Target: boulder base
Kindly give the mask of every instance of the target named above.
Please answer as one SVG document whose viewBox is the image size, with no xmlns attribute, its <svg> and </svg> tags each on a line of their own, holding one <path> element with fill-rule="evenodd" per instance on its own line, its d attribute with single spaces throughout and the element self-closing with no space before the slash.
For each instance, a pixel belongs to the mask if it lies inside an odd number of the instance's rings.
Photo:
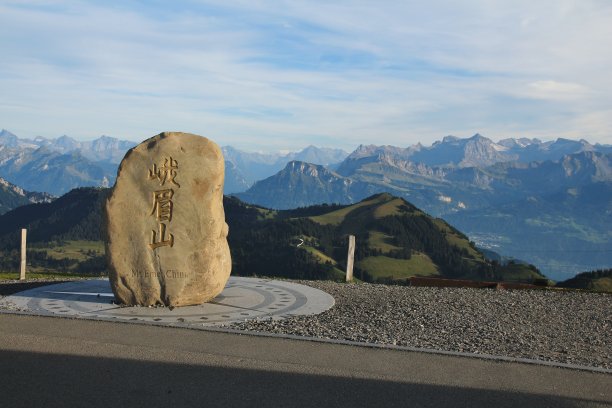
<svg viewBox="0 0 612 408">
<path fill-rule="evenodd" d="M 111 286 L 117 300 L 126 305 L 155 305 L 178 306 L 200 304 L 211 300 L 223 290 L 231 271 L 231 259 L 227 239 L 228 229 L 225 219 L 223 205 L 224 162 L 220 148 L 215 143 L 203 137 L 187 133 L 165 132 L 146 140 L 128 152 L 120 164 L 116 183 L 105 205 L 106 248 Z"/>
</svg>

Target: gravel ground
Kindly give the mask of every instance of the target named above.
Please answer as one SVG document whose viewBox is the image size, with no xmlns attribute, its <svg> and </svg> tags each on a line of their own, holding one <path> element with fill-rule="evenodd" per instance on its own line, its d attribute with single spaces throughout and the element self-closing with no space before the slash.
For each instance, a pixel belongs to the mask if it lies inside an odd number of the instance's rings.
<svg viewBox="0 0 612 408">
<path fill-rule="evenodd" d="M 366 284 L 346 284 L 323 281 L 296 281 L 332 294 L 336 302 L 333 308 L 319 315 L 311 316 L 299 316 L 279 321 L 261 320 L 244 322 L 226 326 L 235 329 L 374 343 L 535 359 L 612 369 L 612 295 L 572 291 L 514 290 L 408 287 Z M 0 285 L 0 297 L 39 286 L 64 281 L 39 279 L 26 281 L 3 281 Z"/>
<path fill-rule="evenodd" d="M 342 284 L 331 282 L 303 281 L 301 283 L 323 290 L 335 297 L 336 305 L 331 309 L 317 316 L 301 316 L 279 321 L 248 321 L 227 326 L 236 329 L 375 343 L 535 359 L 612 369 L 612 295 L 570 291 L 526 290 L 501 290 L 485 289 L 406 287 L 368 284 Z"/>
</svg>

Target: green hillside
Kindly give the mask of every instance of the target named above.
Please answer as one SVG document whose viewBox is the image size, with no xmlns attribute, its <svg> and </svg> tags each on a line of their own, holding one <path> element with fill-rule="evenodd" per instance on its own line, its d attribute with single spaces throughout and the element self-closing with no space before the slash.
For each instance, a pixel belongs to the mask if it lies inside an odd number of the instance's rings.
<svg viewBox="0 0 612 408">
<path fill-rule="evenodd" d="M 543 277 L 534 267 L 520 264 L 501 265 L 495 262 L 489 262 L 463 234 L 442 220 L 432 218 L 403 199 L 384 193 L 372 196 L 356 204 L 348 206 L 321 206 L 296 210 L 280 211 L 264 220 L 257 214 L 261 210 L 235 199 L 227 199 L 225 203 L 226 215 L 230 228 L 229 240 L 234 262 L 234 273 L 242 275 L 256 274 L 260 275 L 305 278 L 332 279 L 341 278 L 345 269 L 348 235 L 356 235 L 355 276 L 366 281 L 377 282 L 404 282 L 412 276 L 434 276 L 483 280 L 502 280 L 530 282 Z M 247 220 L 242 216 L 238 222 L 234 221 L 236 215 L 252 213 L 251 219 Z"/>
<path fill-rule="evenodd" d="M 101 209 L 108 190 L 95 188 L 80 188 L 71 191 L 53 202 L 26 205 L 13 209 L 0 217 L 0 277 L 13 279 L 18 276 L 20 235 L 21 228 L 27 228 L 28 250 L 27 254 L 28 264 L 28 276 L 33 277 L 48 273 L 67 275 L 99 275 L 105 273 L 106 263 L 100 229 L 102 222 Z"/>
<path fill-rule="evenodd" d="M 440 219 L 434 219 L 403 199 L 385 193 L 372 196 L 351 206 L 324 205 L 281 211 L 274 211 L 247 204 L 233 197 L 225 197 L 224 206 L 230 233 L 228 237 L 232 258 L 234 275 L 274 276 L 298 279 L 343 279 L 346 263 L 348 235 L 356 235 L 355 276 L 361 280 L 375 282 L 404 282 L 412 276 L 434 276 L 483 280 L 519 280 L 528 282 L 542 277 L 535 268 L 520 264 L 501 265 L 487 260 L 462 233 Z M 100 241 L 101 209 L 108 190 L 88 188 L 74 190 L 51 203 L 20 207 L 0 217 L 0 250 L 3 262 L 0 266 L 1 271 L 16 269 L 19 228 L 28 228 L 30 259 L 36 271 L 50 270 L 72 272 L 82 269 L 96 274 L 104 270 L 104 258 Z"/>
<path fill-rule="evenodd" d="M 612 293 L 612 269 L 608 269 L 604 270 L 600 270 L 588 272 L 585 272 L 578 274 L 573 278 L 558 283 L 557 286 L 562 287 L 589 290 Z"/>
</svg>

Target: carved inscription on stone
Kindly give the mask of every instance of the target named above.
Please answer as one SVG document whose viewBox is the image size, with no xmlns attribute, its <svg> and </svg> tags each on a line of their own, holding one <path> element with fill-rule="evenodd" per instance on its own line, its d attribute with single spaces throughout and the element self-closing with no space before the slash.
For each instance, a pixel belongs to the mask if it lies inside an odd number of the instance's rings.
<svg viewBox="0 0 612 408">
<path fill-rule="evenodd" d="M 153 193 L 153 203 L 150 215 L 154 215 L 158 223 L 157 230 L 151 230 L 151 236 L 149 246 L 154 250 L 160 247 L 165 246 L 173 247 L 174 243 L 174 235 L 169 232 L 165 234 L 172 219 L 174 190 L 170 188 L 155 190 Z M 160 186 L 164 186 L 167 181 L 180 189 L 180 186 L 175 179 L 177 175 L 178 166 L 178 162 L 170 157 L 164 159 L 163 165 L 158 168 L 156 164 L 153 164 L 153 168 L 148 170 L 148 180 L 154 179 L 158 180 Z"/>
<path fill-rule="evenodd" d="M 161 187 L 168 181 L 178 187 L 181 187 L 175 180 L 177 173 L 178 165 L 177 161 L 172 159 L 172 157 L 167 157 L 169 158 L 164 158 L 164 164 L 158 168 L 156 164 L 154 164 L 152 169 L 149 170 L 149 179 L 155 179 L 159 180 Z"/>
<path fill-rule="evenodd" d="M 164 277 L 168 279 L 181 278 L 187 278 L 191 276 L 187 273 L 182 271 L 172 270 L 165 271 L 132 271 L 131 274 L 132 277 L 141 278 L 150 278 L 155 277 L 159 278 Z"/>
<path fill-rule="evenodd" d="M 128 152 L 121 163 L 115 185 L 105 204 L 106 244 L 111 286 L 118 302 L 130 305 L 146 305 L 161 304 L 172 306 L 199 304 L 210 300 L 221 293 L 230 274 L 231 264 L 223 206 L 224 162 L 220 148 L 208 139 L 193 134 L 170 132 L 160 134 L 143 142 Z"/>
</svg>

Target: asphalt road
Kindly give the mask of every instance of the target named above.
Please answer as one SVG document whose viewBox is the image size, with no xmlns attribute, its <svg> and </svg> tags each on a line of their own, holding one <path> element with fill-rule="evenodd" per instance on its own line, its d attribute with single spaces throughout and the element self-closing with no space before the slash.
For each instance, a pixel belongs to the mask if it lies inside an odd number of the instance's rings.
<svg viewBox="0 0 612 408">
<path fill-rule="evenodd" d="M 612 375 L 544 366 L 343 345 L 133 324 L 0 314 L 0 406 L 7 407 L 256 407 L 594 407 L 612 407 Z"/>
</svg>

